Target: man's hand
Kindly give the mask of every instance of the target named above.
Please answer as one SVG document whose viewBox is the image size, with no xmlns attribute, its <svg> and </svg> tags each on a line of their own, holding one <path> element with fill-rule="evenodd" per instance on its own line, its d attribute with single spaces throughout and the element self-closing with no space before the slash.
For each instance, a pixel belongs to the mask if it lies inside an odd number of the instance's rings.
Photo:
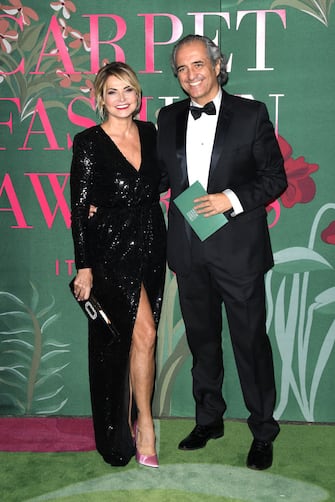
<svg viewBox="0 0 335 502">
<path fill-rule="evenodd" d="M 194 200 L 195 205 L 195 209 L 197 213 L 202 214 L 207 217 L 226 212 L 227 211 L 232 208 L 232 204 L 226 194 L 222 193 L 217 193 L 215 194 L 208 194 L 198 198 Z"/>
</svg>

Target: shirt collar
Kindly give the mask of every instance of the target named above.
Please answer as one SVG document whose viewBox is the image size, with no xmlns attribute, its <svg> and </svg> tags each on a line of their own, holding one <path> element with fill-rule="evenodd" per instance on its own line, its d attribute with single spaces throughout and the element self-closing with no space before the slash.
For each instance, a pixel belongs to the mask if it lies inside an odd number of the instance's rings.
<svg viewBox="0 0 335 502">
<path fill-rule="evenodd" d="M 216 110 L 217 114 L 220 108 L 222 96 L 222 91 L 221 87 L 220 87 L 218 92 L 214 99 L 212 100 L 215 105 Z M 191 105 L 194 106 L 202 108 L 202 106 L 195 102 L 191 99 Z"/>
</svg>

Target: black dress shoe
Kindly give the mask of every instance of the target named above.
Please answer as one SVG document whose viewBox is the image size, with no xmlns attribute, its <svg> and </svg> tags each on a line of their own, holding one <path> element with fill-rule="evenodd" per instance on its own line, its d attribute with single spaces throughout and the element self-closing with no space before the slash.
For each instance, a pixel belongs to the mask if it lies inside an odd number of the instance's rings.
<svg viewBox="0 0 335 502">
<path fill-rule="evenodd" d="M 264 470 L 268 468 L 272 465 L 273 457 L 273 447 L 272 442 L 267 442 L 261 441 L 254 439 L 247 457 L 247 467 L 251 469 L 260 470 Z"/>
<path fill-rule="evenodd" d="M 199 449 L 204 447 L 209 439 L 216 439 L 222 437 L 224 434 L 224 428 L 222 420 L 211 425 L 207 426 L 196 425 L 195 427 L 189 435 L 179 443 L 178 448 L 182 450 L 194 450 Z"/>
</svg>

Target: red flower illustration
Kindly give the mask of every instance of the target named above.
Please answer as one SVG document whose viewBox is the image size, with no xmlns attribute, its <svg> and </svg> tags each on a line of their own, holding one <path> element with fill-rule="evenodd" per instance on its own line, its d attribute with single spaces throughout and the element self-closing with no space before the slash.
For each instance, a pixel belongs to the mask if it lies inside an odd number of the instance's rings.
<svg viewBox="0 0 335 502">
<path fill-rule="evenodd" d="M 57 71 L 56 69 L 56 74 L 62 78 L 60 81 L 60 86 L 64 88 L 68 88 L 70 87 L 72 83 L 77 83 L 81 81 L 82 77 L 81 73 L 78 73 L 68 74 L 59 69 Z"/>
<path fill-rule="evenodd" d="M 84 94 L 88 93 L 90 94 L 90 98 L 94 98 L 95 97 L 94 86 L 92 81 L 88 79 L 85 82 L 86 86 L 81 86 L 80 89 Z"/>
<path fill-rule="evenodd" d="M 0 48 L 9 55 L 12 51 L 11 42 L 15 42 L 18 38 L 18 34 L 16 31 L 12 30 L 7 31 L 9 26 L 9 24 L 7 20 L 3 19 L 1 20 L 0 21 Z"/>
<path fill-rule="evenodd" d="M 335 221 L 334 221 L 330 223 L 327 228 L 324 229 L 321 234 L 321 239 L 325 242 L 329 244 L 335 245 Z"/>
<path fill-rule="evenodd" d="M 73 28 L 71 26 L 67 25 L 65 21 L 61 18 L 58 21 L 61 27 L 62 35 L 63 38 L 66 39 L 70 33 Z"/>
<path fill-rule="evenodd" d="M 21 17 L 24 25 L 30 25 L 30 19 L 36 20 L 40 19 L 37 13 L 32 9 L 28 7 L 24 7 L 21 2 L 20 0 L 9 0 L 11 6 L 0 5 L 0 7 L 6 14 L 13 15 L 13 16 L 18 14 L 19 19 Z"/>
<path fill-rule="evenodd" d="M 280 217 L 281 211 L 281 207 L 277 199 L 275 201 L 266 206 L 266 210 L 269 214 L 273 209 L 274 213 L 273 221 L 270 223 L 269 224 L 269 228 L 271 228 L 275 226 L 278 222 Z"/>
<path fill-rule="evenodd" d="M 73 48 L 79 48 L 82 44 L 84 48 L 88 53 L 90 50 L 90 34 L 88 33 L 83 35 L 77 30 L 71 29 L 70 33 L 71 35 L 75 40 L 71 42 L 70 42 L 69 46 Z"/>
<path fill-rule="evenodd" d="M 76 11 L 76 8 L 72 1 L 66 0 L 62 0 L 55 2 L 51 2 L 50 5 L 53 10 L 58 11 L 62 10 L 62 15 L 63 15 L 65 19 L 69 19 L 71 15 L 70 13 Z"/>
<path fill-rule="evenodd" d="M 284 158 L 284 165 L 288 182 L 288 187 L 285 192 L 281 195 L 281 201 L 284 207 L 290 208 L 299 203 L 308 203 L 315 197 L 316 187 L 314 180 L 309 176 L 320 167 L 316 164 L 307 163 L 303 157 L 299 157 L 296 159 L 291 158 L 292 152 L 292 148 L 283 137 L 279 136 L 278 140 L 281 151 Z"/>
<path fill-rule="evenodd" d="M 170 199 L 171 193 L 170 188 L 165 194 L 161 195 L 160 200 L 161 203 L 165 205 L 166 211 L 166 213 L 169 209 Z"/>
</svg>

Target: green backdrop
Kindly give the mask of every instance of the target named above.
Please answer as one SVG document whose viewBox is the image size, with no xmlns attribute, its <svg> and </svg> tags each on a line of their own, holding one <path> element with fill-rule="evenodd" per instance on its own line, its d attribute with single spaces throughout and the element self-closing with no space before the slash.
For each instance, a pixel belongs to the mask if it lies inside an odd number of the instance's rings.
<svg viewBox="0 0 335 502">
<path fill-rule="evenodd" d="M 91 94 L 93 75 L 106 60 L 123 59 L 138 72 L 144 95 L 141 119 L 155 121 L 160 107 L 184 96 L 168 65 L 173 43 L 187 33 L 205 34 L 217 42 L 229 59 L 230 78 L 227 91 L 263 101 L 267 104 L 284 156 L 289 188 L 268 210 L 269 224 L 277 266 L 267 275 L 268 327 L 274 352 L 278 395 L 276 414 L 278 419 L 333 422 L 335 418 L 334 368 L 335 314 L 335 274 L 334 125 L 335 106 L 334 93 L 335 11 L 333 0 L 239 1 L 190 0 L 185 2 L 155 0 L 73 1 L 8 0 L 0 8 L 0 214 L 1 240 L 0 289 L 0 415 L 89 415 L 86 320 L 68 292 L 68 282 L 74 274 L 69 205 L 69 171 L 73 135 L 98 121 Z M 190 359 L 181 318 L 174 275 L 167 270 L 166 290 L 157 351 L 157 380 L 154 407 L 156 416 L 194 416 L 194 410 L 191 392 Z M 226 371 L 224 393 L 228 404 L 227 417 L 246 417 L 226 325 L 223 340 Z M 164 209 L 169 205 L 168 193 L 161 198 Z"/>
</svg>

